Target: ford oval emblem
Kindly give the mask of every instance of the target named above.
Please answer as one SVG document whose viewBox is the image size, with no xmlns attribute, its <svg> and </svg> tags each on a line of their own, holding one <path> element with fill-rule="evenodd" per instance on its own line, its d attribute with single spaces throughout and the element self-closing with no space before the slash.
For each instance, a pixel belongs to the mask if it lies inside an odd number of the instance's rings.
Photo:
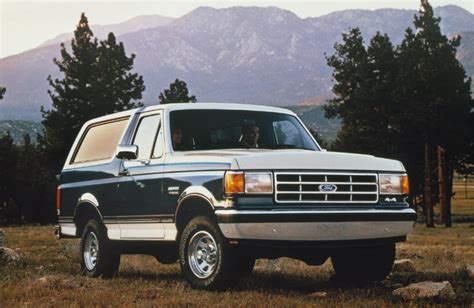
<svg viewBox="0 0 474 308">
<path fill-rule="evenodd" d="M 318 189 L 320 190 L 318 191 L 325 192 L 335 192 L 337 190 L 337 186 L 333 184 L 322 184 L 320 185 L 319 185 Z"/>
</svg>

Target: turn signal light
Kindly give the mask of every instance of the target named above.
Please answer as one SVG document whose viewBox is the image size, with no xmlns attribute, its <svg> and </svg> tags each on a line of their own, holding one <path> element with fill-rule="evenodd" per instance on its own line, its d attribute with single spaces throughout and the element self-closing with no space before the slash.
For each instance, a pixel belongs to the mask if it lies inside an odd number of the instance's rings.
<svg viewBox="0 0 474 308">
<path fill-rule="evenodd" d="M 225 193 L 228 194 L 240 193 L 244 193 L 245 181 L 244 173 L 242 172 L 232 172 L 230 171 L 225 173 Z"/>
<path fill-rule="evenodd" d="M 403 175 L 402 178 L 402 194 L 407 195 L 409 194 L 409 180 L 407 175 Z"/>
</svg>

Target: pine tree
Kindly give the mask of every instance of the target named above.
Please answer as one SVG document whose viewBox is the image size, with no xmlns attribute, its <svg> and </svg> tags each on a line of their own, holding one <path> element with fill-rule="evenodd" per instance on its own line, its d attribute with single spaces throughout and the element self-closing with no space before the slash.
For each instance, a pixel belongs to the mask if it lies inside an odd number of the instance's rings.
<svg viewBox="0 0 474 308">
<path fill-rule="evenodd" d="M 400 89 L 398 93 L 402 112 L 399 117 L 399 121 L 395 125 L 406 132 L 407 138 L 415 138 L 424 143 L 425 171 L 425 207 L 427 211 L 427 226 L 434 226 L 431 196 L 436 179 L 431 176 L 435 167 L 436 150 L 439 146 L 444 153 L 444 161 L 440 164 L 446 169 L 443 173 L 446 178 L 442 181 L 445 185 L 447 207 L 449 212 L 452 190 L 453 171 L 457 160 L 469 149 L 469 123 L 470 111 L 474 106 L 470 94 L 471 79 L 467 77 L 464 69 L 456 58 L 456 52 L 461 40 L 459 36 L 449 39 L 440 32 L 440 18 L 434 17 L 433 9 L 427 1 L 422 1 L 422 6 L 419 14 L 414 17 L 415 34 L 412 30 L 407 30 L 404 40 L 399 48 L 398 65 L 402 73 L 399 77 L 397 84 Z M 449 217 L 451 213 L 444 213 Z"/>
<path fill-rule="evenodd" d="M 391 128 L 387 121 L 387 117 L 391 114 L 390 110 L 393 100 L 391 93 L 396 72 L 394 64 L 394 49 L 387 35 L 376 34 L 372 39 L 368 47 L 364 48 L 364 43 L 359 28 L 354 28 L 347 34 L 343 34 L 343 42 L 335 44 L 336 53 L 327 58 L 328 65 L 334 68 L 333 78 L 337 81 L 332 89 L 336 95 L 324 108 L 327 117 L 334 117 L 338 116 L 342 118 L 342 126 L 334 145 L 335 149 L 364 153 L 370 153 L 378 155 L 392 155 L 393 151 L 385 141 L 391 133 Z"/>
<path fill-rule="evenodd" d="M 136 73 L 131 73 L 135 56 L 133 53 L 129 58 L 126 54 L 124 46 L 122 42 L 117 44 L 114 33 L 109 33 L 107 39 L 99 43 L 98 52 L 97 88 L 100 89 L 98 96 L 97 113 L 103 115 L 108 113 L 130 109 L 143 105 L 140 103 L 133 103 L 132 100 L 138 100 L 142 98 L 142 93 L 145 89 L 143 78 Z"/>
<path fill-rule="evenodd" d="M 176 79 L 172 84 L 171 82 L 169 89 L 165 89 L 164 92 L 159 93 L 159 104 L 180 103 L 194 103 L 197 101 L 195 95 L 189 96 L 189 91 L 188 91 L 186 82 Z"/>
<path fill-rule="evenodd" d="M 53 204 L 55 184 L 51 180 L 51 173 L 48 167 L 48 163 L 45 161 L 44 152 L 40 147 L 39 143 L 33 144 L 29 134 L 24 134 L 22 145 L 18 147 L 15 186 L 15 201 L 21 206 L 24 218 L 26 222 L 37 222 L 48 223 L 55 222 L 56 216 L 55 208 L 47 205 Z"/>
<path fill-rule="evenodd" d="M 15 185 L 14 184 L 14 180 L 16 175 L 16 171 L 17 149 L 9 132 L 8 132 L 0 137 L 0 168 L 2 175 L 0 178 L 0 205 L 7 203 L 14 197 L 13 193 Z"/>
<path fill-rule="evenodd" d="M 452 189 L 453 171 L 456 163 L 472 149 L 472 116 L 471 111 L 474 107 L 470 94 L 471 79 L 467 78 L 463 67 L 456 58 L 456 50 L 460 42 L 460 36 L 449 39 L 441 33 L 439 25 L 440 19 L 434 17 L 433 10 L 427 1 L 422 1 L 422 10 L 414 19 L 415 31 L 407 28 L 403 42 L 394 49 L 386 35 L 375 34 L 366 50 L 359 29 L 353 29 L 349 34 L 343 34 L 343 42 L 335 45 L 335 54 L 327 58 L 329 66 L 334 68 L 333 76 L 335 83 L 333 90 L 336 96 L 325 108 L 326 117 L 341 117 L 342 127 L 334 145 L 335 149 L 368 153 L 397 158 L 403 162 L 410 176 L 411 194 L 418 194 L 424 191 L 425 211 L 427 215 L 427 226 L 434 226 L 432 197 L 438 189 L 435 171 L 436 149 L 440 149 L 442 161 L 438 164 L 442 169 L 439 174 L 444 178 L 440 182 L 445 186 L 438 190 L 447 194 L 439 199 L 446 199 L 446 224 L 450 225 L 449 212 Z"/>
<path fill-rule="evenodd" d="M 50 76 L 47 78 L 52 89 L 48 91 L 53 103 L 51 110 L 41 109 L 43 116 L 43 123 L 45 127 L 44 146 L 49 153 L 49 158 L 56 163 L 55 168 L 57 172 L 62 164 L 81 126 L 89 119 L 123 110 L 141 106 L 141 102 L 137 104 L 131 101 L 141 99 L 144 88 L 142 77 L 129 72 L 133 66 L 134 55 L 127 57 L 122 43 L 117 44 L 113 34 L 109 34 L 107 40 L 99 43 L 93 36 L 86 17 L 83 12 L 71 43 L 71 53 L 66 49 L 65 45 L 61 43 L 61 59 L 54 59 L 54 62 L 64 76 L 63 79 L 54 79 Z"/>
</svg>

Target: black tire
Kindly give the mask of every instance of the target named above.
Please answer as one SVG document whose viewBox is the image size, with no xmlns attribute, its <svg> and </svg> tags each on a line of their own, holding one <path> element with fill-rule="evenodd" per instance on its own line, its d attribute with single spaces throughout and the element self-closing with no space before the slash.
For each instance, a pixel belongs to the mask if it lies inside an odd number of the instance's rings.
<svg viewBox="0 0 474 308">
<path fill-rule="evenodd" d="M 338 280 L 357 281 L 380 281 L 385 279 L 392 269 L 395 258 L 395 243 L 385 245 L 370 247 L 347 249 L 349 250 L 342 250 L 331 257 L 332 263 Z"/>
<path fill-rule="evenodd" d="M 104 278 L 111 278 L 117 274 L 120 263 L 120 254 L 113 246 L 107 237 L 106 230 L 104 226 L 93 218 L 86 223 L 81 239 L 80 248 L 81 266 L 81 270 L 84 275 L 91 277 L 97 277 L 101 276 Z"/>
<path fill-rule="evenodd" d="M 213 290 L 220 290 L 228 288 L 237 282 L 243 273 L 239 271 L 238 262 L 238 255 L 229 245 L 217 226 L 210 218 L 204 216 L 200 216 L 191 220 L 187 225 L 181 235 L 180 241 L 179 252 L 181 270 L 187 281 L 195 288 Z"/>
</svg>

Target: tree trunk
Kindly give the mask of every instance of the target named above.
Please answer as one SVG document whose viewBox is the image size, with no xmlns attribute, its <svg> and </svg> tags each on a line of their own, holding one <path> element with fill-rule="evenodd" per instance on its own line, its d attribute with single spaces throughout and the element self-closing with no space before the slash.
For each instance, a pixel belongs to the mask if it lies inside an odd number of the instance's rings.
<svg viewBox="0 0 474 308">
<path fill-rule="evenodd" d="M 442 223 L 445 223 L 446 215 L 446 190 L 445 190 L 447 182 L 446 179 L 446 174 L 444 166 L 445 165 L 444 160 L 444 150 L 442 146 L 438 145 L 437 149 L 438 169 L 438 181 L 439 189 L 440 211 L 440 219 Z"/>
<path fill-rule="evenodd" d="M 424 171 L 425 175 L 424 188 L 424 198 L 426 214 L 426 227 L 430 228 L 434 227 L 434 223 L 433 208 L 431 192 L 431 179 L 430 156 L 430 146 L 428 142 L 425 142 L 425 166 Z"/>
<path fill-rule="evenodd" d="M 453 183 L 454 175 L 453 160 L 446 156 L 445 157 L 445 173 L 446 177 L 445 186 L 446 199 L 445 218 L 444 222 L 446 227 L 451 227 L 452 225 L 451 214 L 451 201 L 454 194 L 453 193 Z"/>
</svg>

